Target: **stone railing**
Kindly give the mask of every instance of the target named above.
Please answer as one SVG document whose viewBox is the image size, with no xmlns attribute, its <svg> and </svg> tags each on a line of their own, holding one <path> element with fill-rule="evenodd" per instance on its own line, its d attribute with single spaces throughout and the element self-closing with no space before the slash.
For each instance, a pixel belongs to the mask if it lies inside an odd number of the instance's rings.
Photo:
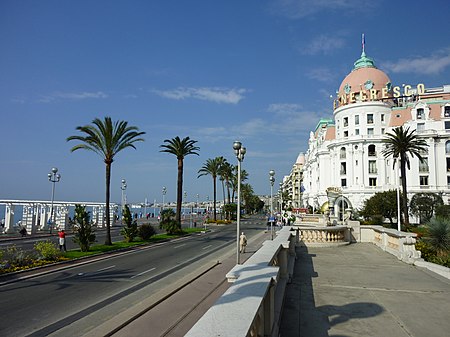
<svg viewBox="0 0 450 337">
<path fill-rule="evenodd" d="M 400 232 L 394 229 L 385 228 L 381 226 L 360 226 L 360 242 L 371 242 L 375 244 L 383 250 L 395 256 L 399 259 L 407 263 L 412 264 L 421 258 L 421 252 L 415 249 L 416 238 L 417 234 L 406 232 Z"/>
<path fill-rule="evenodd" d="M 298 230 L 299 241 L 301 245 L 310 246 L 332 246 L 345 245 L 350 243 L 349 234 L 349 228 L 346 226 L 315 227 L 300 227 L 294 227 L 297 232 Z"/>
<path fill-rule="evenodd" d="M 284 226 L 273 240 L 264 242 L 263 246 L 242 265 L 236 265 L 227 275 L 228 280 L 232 285 L 192 328 L 185 336 L 191 337 L 218 336 L 224 337 L 247 336 L 278 336 L 279 323 L 286 284 L 290 279 L 294 269 L 296 239 L 295 232 L 291 231 L 290 227 Z"/>
</svg>

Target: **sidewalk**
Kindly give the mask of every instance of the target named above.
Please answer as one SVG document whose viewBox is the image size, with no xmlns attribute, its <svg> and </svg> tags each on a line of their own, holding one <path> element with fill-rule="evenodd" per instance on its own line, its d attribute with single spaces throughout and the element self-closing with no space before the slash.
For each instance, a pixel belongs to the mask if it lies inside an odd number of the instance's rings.
<svg viewBox="0 0 450 337">
<path fill-rule="evenodd" d="M 393 256 L 370 244 L 361 243 L 337 248 L 313 248 L 297 247 L 298 258 L 296 262 L 293 280 L 286 290 L 284 309 L 281 323 L 280 336 L 285 337 L 365 336 L 404 337 L 418 336 L 437 337 L 449 336 L 450 326 L 450 281 L 438 275 L 414 266 L 403 263 Z"/>
</svg>

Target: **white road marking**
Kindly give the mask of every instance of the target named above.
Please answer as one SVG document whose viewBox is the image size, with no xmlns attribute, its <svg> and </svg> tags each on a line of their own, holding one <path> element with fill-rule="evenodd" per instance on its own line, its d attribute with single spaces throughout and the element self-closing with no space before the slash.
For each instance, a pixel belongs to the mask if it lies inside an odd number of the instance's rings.
<svg viewBox="0 0 450 337">
<path fill-rule="evenodd" d="M 111 265 L 113 266 L 106 267 L 98 270 L 97 272 L 98 272 L 110 269 L 115 267 L 115 265 Z"/>
<path fill-rule="evenodd" d="M 180 244 L 182 245 L 175 246 L 174 249 L 176 249 L 186 245 L 187 244 Z"/>
<path fill-rule="evenodd" d="M 130 278 L 132 279 L 134 278 L 142 275 L 152 271 L 156 269 L 157 268 L 152 268 L 150 269 L 135 275 Z"/>
<path fill-rule="evenodd" d="M 208 248 L 212 246 L 213 245 L 209 245 L 207 246 L 201 249 L 203 249 L 203 250 Z"/>
</svg>

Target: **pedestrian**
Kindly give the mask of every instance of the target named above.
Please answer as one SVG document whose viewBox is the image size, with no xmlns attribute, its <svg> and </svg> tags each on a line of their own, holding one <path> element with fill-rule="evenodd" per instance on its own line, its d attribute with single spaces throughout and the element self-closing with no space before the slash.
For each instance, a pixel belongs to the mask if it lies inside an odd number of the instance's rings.
<svg viewBox="0 0 450 337">
<path fill-rule="evenodd" d="M 243 231 L 240 236 L 240 253 L 245 253 L 245 249 L 247 245 L 247 239 Z"/>
<path fill-rule="evenodd" d="M 64 229 L 61 229 L 58 234 L 59 238 L 59 246 L 60 252 L 63 248 L 66 253 L 66 250 L 65 233 Z"/>
</svg>

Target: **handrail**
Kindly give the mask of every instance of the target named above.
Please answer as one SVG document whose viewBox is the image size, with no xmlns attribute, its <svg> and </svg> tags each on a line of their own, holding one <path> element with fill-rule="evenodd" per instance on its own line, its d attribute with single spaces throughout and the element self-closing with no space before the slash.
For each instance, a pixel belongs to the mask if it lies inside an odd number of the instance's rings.
<svg viewBox="0 0 450 337">
<path fill-rule="evenodd" d="M 278 336 L 278 324 L 280 317 L 285 288 L 292 275 L 294 266 L 296 237 L 295 232 L 290 231 L 291 227 L 285 226 L 278 232 L 274 240 L 265 241 L 262 247 L 243 264 L 234 266 L 226 276 L 232 285 L 191 329 L 185 336 L 192 337 L 215 336 L 227 337 L 244 336 Z"/>
</svg>

